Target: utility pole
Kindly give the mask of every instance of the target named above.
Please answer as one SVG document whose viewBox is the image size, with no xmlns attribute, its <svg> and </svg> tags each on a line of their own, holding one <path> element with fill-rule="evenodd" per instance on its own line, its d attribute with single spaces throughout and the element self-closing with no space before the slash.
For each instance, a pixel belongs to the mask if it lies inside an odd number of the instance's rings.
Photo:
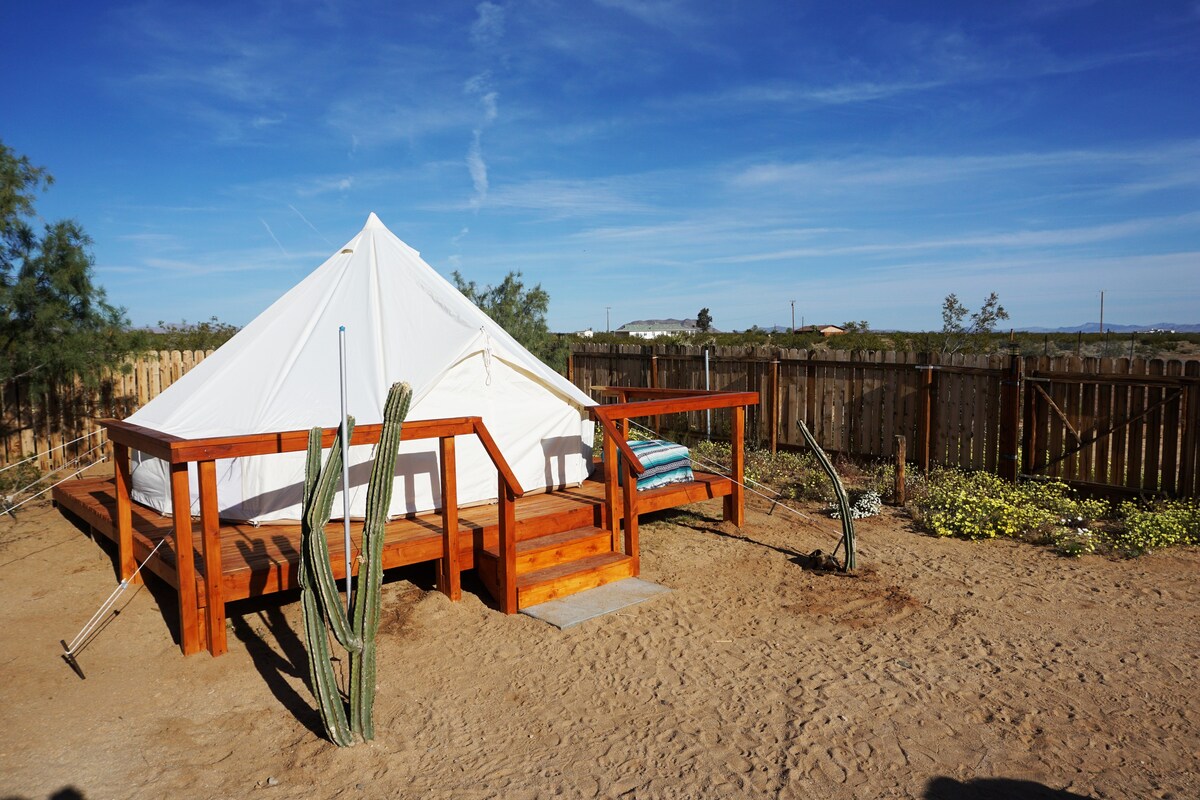
<svg viewBox="0 0 1200 800">
<path fill-rule="evenodd" d="M 606 306 L 606 333 L 611 331 L 611 327 L 610 314 L 611 306 Z"/>
<path fill-rule="evenodd" d="M 794 298 L 791 302 L 791 333 L 795 334 L 795 301 Z"/>
<path fill-rule="evenodd" d="M 1105 291 L 1100 289 L 1100 334 L 1103 335 L 1104 333 L 1104 299 Z"/>
</svg>

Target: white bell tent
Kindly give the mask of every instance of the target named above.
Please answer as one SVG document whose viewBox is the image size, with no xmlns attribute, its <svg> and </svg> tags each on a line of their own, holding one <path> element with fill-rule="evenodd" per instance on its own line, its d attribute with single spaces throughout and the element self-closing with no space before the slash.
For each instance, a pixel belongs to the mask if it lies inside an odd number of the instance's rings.
<svg viewBox="0 0 1200 800">
<path fill-rule="evenodd" d="M 590 472 L 593 423 L 588 418 L 589 397 L 526 350 L 399 239 L 372 213 L 357 236 L 191 371 L 127 419 L 131 423 L 185 438 L 240 435 L 339 425 L 339 326 L 346 326 L 348 409 L 358 424 L 380 423 L 387 391 L 394 382 L 408 381 L 414 390 L 409 420 L 481 416 L 525 491 L 580 484 Z M 222 518 L 264 522 L 300 519 L 305 454 L 300 452 L 217 461 L 219 512 Z M 437 439 L 406 441 L 401 445 L 390 515 L 431 510 L 441 506 Z M 497 497 L 497 472 L 476 437 L 459 437 L 456 446 L 459 504 L 485 503 Z M 167 467 L 162 460 L 134 453 L 132 499 L 168 514 L 171 506 Z M 363 516 L 373 447 L 350 448 L 351 516 Z M 199 513 L 194 464 L 192 468 L 192 513 Z M 337 515 L 343 507 L 340 492 L 333 505 Z"/>
</svg>

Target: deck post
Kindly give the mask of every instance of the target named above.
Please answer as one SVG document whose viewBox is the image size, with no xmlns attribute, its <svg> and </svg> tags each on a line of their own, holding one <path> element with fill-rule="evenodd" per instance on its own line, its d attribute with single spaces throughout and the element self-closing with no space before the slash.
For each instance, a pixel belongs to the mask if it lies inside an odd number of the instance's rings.
<svg viewBox="0 0 1200 800">
<path fill-rule="evenodd" d="M 183 654 L 190 655 L 199 652 L 202 647 L 195 571 L 188 471 L 188 463 L 170 463 L 170 478 L 172 502 L 173 533 L 179 613 L 180 643 Z"/>
<path fill-rule="evenodd" d="M 603 438 L 603 462 L 604 474 L 606 525 L 610 533 L 610 550 L 615 552 L 617 548 L 617 534 L 619 522 L 619 516 L 617 506 L 617 486 L 618 482 L 617 463 L 618 458 L 616 442 L 606 431 Z"/>
<path fill-rule="evenodd" d="M 743 526 L 745 520 L 744 501 L 744 451 L 746 406 L 736 406 L 731 409 L 733 417 L 730 436 L 731 458 L 731 477 L 733 482 L 730 494 L 724 499 L 724 520 L 732 522 L 737 527 Z"/>
<path fill-rule="evenodd" d="M 498 479 L 499 513 L 498 517 L 499 527 L 499 545 L 501 558 L 499 560 L 500 583 L 503 594 L 501 601 L 501 610 L 506 614 L 514 614 L 518 612 L 518 600 L 516 566 L 516 542 L 515 495 L 501 475 Z"/>
<path fill-rule="evenodd" d="M 137 567 L 133 546 L 132 529 L 132 512 L 130 495 L 131 479 L 129 452 L 127 445 L 110 440 L 114 465 L 114 475 L 116 506 L 116 523 L 118 546 L 119 576 L 122 581 L 128 580 L 132 584 L 139 584 L 143 583 L 140 573 L 135 575 Z"/>
<path fill-rule="evenodd" d="M 502 474 L 499 478 L 499 493 L 500 503 L 499 512 L 500 534 L 500 589 L 505 592 L 500 604 L 500 609 L 506 614 L 517 614 L 517 606 L 517 535 L 516 496 Z"/>
<path fill-rule="evenodd" d="M 634 471 L 632 464 L 625 464 L 624 484 L 622 488 L 622 497 L 624 528 L 624 552 L 631 560 L 632 577 L 638 577 L 640 570 L 639 542 L 637 500 L 637 475 Z"/>
<path fill-rule="evenodd" d="M 652 346 L 652 353 L 650 363 L 649 381 L 648 386 L 651 388 L 659 388 L 658 365 L 658 356 L 654 352 L 656 347 Z M 661 417 L 656 415 L 653 419 L 652 425 L 655 435 L 661 435 Z M 628 439 L 628 429 L 626 426 L 625 431 L 626 436 Z M 628 427 L 628 419 L 624 422 Z"/>
<path fill-rule="evenodd" d="M 215 657 L 227 652 L 225 605 L 222 592 L 223 573 L 217 495 L 217 482 L 215 461 L 211 459 L 197 462 L 200 503 L 200 516 L 202 536 L 202 558 L 204 566 L 205 608 L 205 620 L 209 654 Z"/>
<path fill-rule="evenodd" d="M 458 510 L 457 506 L 455 444 L 454 436 L 444 436 L 439 439 L 440 445 L 440 474 L 442 493 L 443 552 L 439 572 L 438 589 L 452 601 L 461 600 L 461 590 Z"/>
</svg>

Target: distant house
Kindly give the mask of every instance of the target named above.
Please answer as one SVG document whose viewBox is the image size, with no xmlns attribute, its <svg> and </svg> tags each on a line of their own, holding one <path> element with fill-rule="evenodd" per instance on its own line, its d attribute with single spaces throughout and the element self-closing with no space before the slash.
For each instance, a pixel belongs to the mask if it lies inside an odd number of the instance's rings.
<svg viewBox="0 0 1200 800">
<path fill-rule="evenodd" d="M 575 332 L 575 336 L 583 338 L 593 338 L 594 332 L 592 328 L 587 329 L 578 331 Z"/>
<path fill-rule="evenodd" d="M 795 330 L 795 333 L 801 334 L 806 333 L 818 333 L 824 337 L 828 337 L 843 334 L 846 332 L 844 328 L 834 325 L 806 325 Z"/>
<path fill-rule="evenodd" d="M 654 319 L 633 321 L 623 325 L 614 332 L 619 335 L 649 339 L 660 336 L 701 333 L 695 319 Z M 720 332 L 715 328 L 710 326 L 709 331 L 713 333 Z"/>
</svg>

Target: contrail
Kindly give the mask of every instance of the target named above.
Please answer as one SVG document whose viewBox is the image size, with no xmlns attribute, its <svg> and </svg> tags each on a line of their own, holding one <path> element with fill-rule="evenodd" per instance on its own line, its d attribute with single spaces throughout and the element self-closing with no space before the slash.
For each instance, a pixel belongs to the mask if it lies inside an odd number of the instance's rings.
<svg viewBox="0 0 1200 800">
<path fill-rule="evenodd" d="M 323 235 L 301 212 L 292 205 L 288 203 L 288 207 L 294 212 L 319 236 L 330 246 L 332 247 L 335 245 Z"/>
<path fill-rule="evenodd" d="M 260 221 L 264 226 L 271 237 L 279 247 L 285 256 L 290 257 L 290 255 L 265 221 L 264 219 L 260 218 Z"/>
</svg>

